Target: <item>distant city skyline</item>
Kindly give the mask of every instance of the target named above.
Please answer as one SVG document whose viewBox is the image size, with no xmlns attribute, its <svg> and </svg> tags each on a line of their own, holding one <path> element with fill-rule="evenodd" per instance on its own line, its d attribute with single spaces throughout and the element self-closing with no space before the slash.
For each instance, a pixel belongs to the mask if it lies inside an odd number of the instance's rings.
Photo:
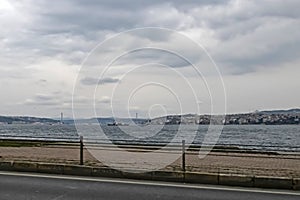
<svg viewBox="0 0 300 200">
<path fill-rule="evenodd" d="M 157 27 L 170 29 L 186 36 L 204 47 L 217 65 L 223 78 L 227 100 L 226 112 L 231 114 L 252 112 L 256 110 L 269 110 L 299 108 L 300 96 L 299 90 L 300 82 L 300 15 L 299 11 L 300 1 L 294 0 L 280 0 L 276 1 L 260 0 L 247 1 L 237 0 L 211 1 L 194 0 L 182 1 L 175 0 L 171 1 L 109 1 L 79 0 L 51 1 L 41 0 L 15 1 L 1 0 L 0 5 L 0 45 L 0 105 L 0 115 L 17 116 L 32 116 L 58 118 L 63 111 L 65 118 L 72 117 L 72 96 L 74 84 L 83 61 L 99 43 L 123 31 L 146 27 Z M 86 111 L 91 102 L 96 104 L 96 115 L 126 117 L 130 114 L 134 119 L 136 112 L 141 118 L 176 113 L 209 113 L 211 108 L 209 94 L 205 85 L 194 73 L 191 66 L 167 54 L 154 52 L 149 50 L 130 56 L 126 56 L 114 65 L 108 76 L 99 81 L 94 77 L 85 77 L 79 80 L 82 85 L 93 90 L 98 87 L 96 99 L 92 100 L 83 93 L 74 97 L 80 104 L 80 118 L 93 117 Z M 200 58 L 193 51 L 173 38 L 150 34 L 130 37 L 110 49 L 105 49 L 107 55 L 120 49 L 125 49 L 137 43 L 149 44 L 156 42 L 178 48 L 181 52 L 188 52 L 196 60 Z M 136 89 L 144 80 L 168 84 L 177 89 L 176 95 L 184 96 L 182 102 L 184 110 L 181 111 L 168 88 L 146 87 L 129 102 L 126 88 Z M 187 81 L 200 87 L 194 88 L 199 98 L 196 104 L 191 102 L 187 87 L 178 74 L 183 74 Z M 139 68 L 124 76 L 133 65 L 143 65 L 141 64 L 153 63 Z M 201 78 L 213 82 L 217 77 L 209 75 Z M 120 90 L 115 96 L 111 96 L 111 90 L 115 87 Z M 112 114 L 111 102 L 115 106 Z M 202 64 L 204 72 L 207 63 Z M 162 66 L 169 64 L 169 68 Z M 195 108 L 199 105 L 200 111 Z M 214 90 L 213 85 L 208 86 Z"/>
</svg>

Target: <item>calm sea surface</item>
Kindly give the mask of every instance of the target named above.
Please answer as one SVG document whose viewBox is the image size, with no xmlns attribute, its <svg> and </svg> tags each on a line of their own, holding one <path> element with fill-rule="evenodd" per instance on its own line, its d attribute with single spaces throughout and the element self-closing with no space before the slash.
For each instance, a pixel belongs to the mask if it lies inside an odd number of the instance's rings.
<svg viewBox="0 0 300 200">
<path fill-rule="evenodd" d="M 100 142 L 111 141 L 116 141 L 131 144 L 166 144 L 171 141 L 180 143 L 182 139 L 190 138 L 193 144 L 202 144 L 207 133 L 208 126 L 204 125 L 197 126 L 183 125 L 179 126 L 173 125 L 164 126 L 164 127 L 154 125 L 144 127 L 126 126 L 116 127 L 102 126 L 102 128 L 104 135 L 98 134 L 97 128 L 100 128 L 96 125 L 87 125 L 79 131 L 91 140 L 96 139 Z M 222 133 L 218 140 L 218 145 L 227 145 L 236 146 L 242 148 L 263 150 L 284 151 L 300 151 L 300 125 L 229 125 L 224 127 Z M 69 140 L 68 141 L 78 140 L 78 134 L 75 126 L 71 125 L 0 125 L 0 138 L 38 139 L 45 140 L 43 139 L 61 141 Z"/>
</svg>

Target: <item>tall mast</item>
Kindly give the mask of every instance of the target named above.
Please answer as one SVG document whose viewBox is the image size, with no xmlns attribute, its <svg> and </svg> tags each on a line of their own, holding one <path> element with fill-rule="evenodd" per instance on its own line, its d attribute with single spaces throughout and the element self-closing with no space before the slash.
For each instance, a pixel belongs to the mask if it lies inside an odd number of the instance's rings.
<svg viewBox="0 0 300 200">
<path fill-rule="evenodd" d="M 63 124 L 63 112 L 61 112 L 61 118 L 60 123 Z"/>
</svg>

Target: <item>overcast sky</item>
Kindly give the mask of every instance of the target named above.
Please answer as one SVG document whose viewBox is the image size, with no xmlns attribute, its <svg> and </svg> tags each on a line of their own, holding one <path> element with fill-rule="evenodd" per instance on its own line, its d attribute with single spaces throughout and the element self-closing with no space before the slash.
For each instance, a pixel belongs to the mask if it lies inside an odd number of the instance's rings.
<svg viewBox="0 0 300 200">
<path fill-rule="evenodd" d="M 90 97 L 85 91 L 95 91 L 96 114 L 100 116 L 127 116 L 128 110 L 132 114 L 136 112 L 142 117 L 152 117 L 168 113 L 210 113 L 212 104 L 207 87 L 211 90 L 215 89 L 213 84 L 205 85 L 205 81 L 214 82 L 219 78 L 215 74 L 205 73 L 214 65 L 202 62 L 206 54 L 193 51 L 187 43 L 178 40 L 171 34 L 132 34 L 111 48 L 102 49 L 102 55 L 87 59 L 97 67 L 87 73 L 80 71 L 83 61 L 99 43 L 121 32 L 136 28 L 151 27 L 167 28 L 176 31 L 203 46 L 217 65 L 223 78 L 227 99 L 227 113 L 235 113 L 269 109 L 284 109 L 300 107 L 299 79 L 300 69 L 300 0 L 231 0 L 227 1 L 203 0 L 170 1 L 112 0 L 23 0 L 17 1 L 0 0 L 0 6 L 0 105 L 0 115 L 22 115 L 56 117 L 62 112 L 67 116 L 72 117 L 72 94 L 75 81 L 81 88 L 74 96 L 79 107 L 79 115 L 83 117 L 93 117 L 85 108 L 91 105 Z M 203 77 L 198 77 L 190 64 L 169 53 L 150 49 L 126 55 L 114 63 L 109 72 L 100 80 L 92 74 L 103 71 L 100 57 L 112 53 L 116 56 L 120 49 L 125 50 L 137 44 L 152 46 L 154 43 L 175 48 L 180 52 L 188 52 L 193 62 L 202 63 Z M 191 83 L 197 94 L 198 100 L 191 99 L 193 95 L 187 82 Z M 220 96 L 217 103 L 223 103 Z M 200 104 L 200 112 L 196 109 Z M 142 85 L 150 82 L 154 84 Z M 176 96 L 180 99 L 179 105 Z"/>
</svg>

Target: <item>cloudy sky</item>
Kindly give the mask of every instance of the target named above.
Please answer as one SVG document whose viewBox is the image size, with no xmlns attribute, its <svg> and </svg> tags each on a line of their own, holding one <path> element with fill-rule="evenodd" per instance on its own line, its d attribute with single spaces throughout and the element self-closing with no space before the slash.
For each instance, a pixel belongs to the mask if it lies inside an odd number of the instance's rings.
<svg viewBox="0 0 300 200">
<path fill-rule="evenodd" d="M 57 117 L 62 111 L 67 116 L 72 117 L 72 95 L 74 99 L 77 116 L 92 117 L 89 109 L 94 106 L 97 116 L 126 116 L 137 112 L 142 117 L 152 117 L 168 113 L 197 113 L 222 112 L 223 109 L 212 109 L 224 104 L 223 91 L 226 95 L 226 113 L 236 113 L 267 109 L 283 109 L 300 107 L 299 79 L 300 69 L 300 0 L 221 0 L 151 1 L 131 0 L 116 1 L 112 0 L 34 0 L 18 0 L 14 1 L 0 0 L 0 86 L 1 98 L 0 115 L 23 115 Z M 118 33 L 134 29 L 139 30 L 144 27 L 153 27 L 162 28 L 161 33 L 156 31 L 128 32 L 120 38 L 115 38 Z M 111 67 L 100 77 L 105 68 L 106 58 L 114 58 L 122 56 L 113 62 Z M 176 49 L 179 54 L 189 57 L 189 62 L 165 49 Z M 129 53 L 121 56 L 122 53 L 136 48 L 141 47 L 147 48 Z M 188 42 L 192 41 L 203 47 L 202 52 Z M 202 75 L 197 74 L 190 62 L 197 65 Z M 224 82 L 225 91 L 217 84 Z M 109 41 L 105 46 L 98 45 L 104 41 Z M 153 46 L 160 47 L 162 50 L 148 48 Z M 219 70 L 222 80 L 215 68 Z M 216 67 L 209 57 L 215 62 Z"/>
</svg>

